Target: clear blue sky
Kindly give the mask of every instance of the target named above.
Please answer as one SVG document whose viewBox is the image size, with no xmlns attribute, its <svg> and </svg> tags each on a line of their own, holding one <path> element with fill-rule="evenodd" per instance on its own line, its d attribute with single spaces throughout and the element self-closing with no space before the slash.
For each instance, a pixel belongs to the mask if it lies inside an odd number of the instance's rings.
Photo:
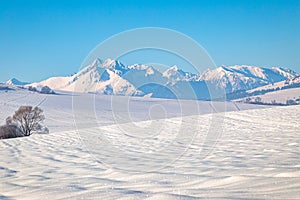
<svg viewBox="0 0 300 200">
<path fill-rule="evenodd" d="M 205 1 L 197 0 L 193 1 L 161 0 L 118 1 L 50 0 L 0 0 L 0 81 L 5 81 L 13 76 L 25 81 L 38 81 L 54 75 L 68 75 L 77 71 L 80 65 L 89 52 L 98 44 L 114 34 L 130 29 L 142 27 L 162 27 L 177 30 L 193 38 L 206 49 L 218 65 L 246 64 L 266 67 L 279 66 L 286 66 L 300 72 L 300 1 L 284 0 L 255 0 L 219 1 L 209 0 Z M 127 60 L 124 64 L 142 63 L 143 59 L 139 56 L 134 60 Z M 170 60 L 165 63 L 175 64 Z"/>
</svg>

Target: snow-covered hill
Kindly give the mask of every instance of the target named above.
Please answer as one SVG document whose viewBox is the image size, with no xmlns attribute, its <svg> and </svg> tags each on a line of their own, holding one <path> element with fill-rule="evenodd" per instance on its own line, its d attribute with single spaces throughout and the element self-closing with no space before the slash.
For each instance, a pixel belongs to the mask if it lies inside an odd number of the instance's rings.
<svg viewBox="0 0 300 200">
<path fill-rule="evenodd" d="M 291 79 L 271 84 L 256 88 L 251 90 L 245 91 L 244 96 L 244 98 L 240 98 L 235 101 L 237 101 L 254 103 L 257 101 L 256 103 L 273 104 L 299 104 L 300 102 L 300 76 L 292 78 Z"/>
<path fill-rule="evenodd" d="M 24 82 L 17 80 L 19 79 L 13 78 L 9 80 L 4 84 L 10 85 L 21 86 L 29 84 L 28 82 Z"/>
<path fill-rule="evenodd" d="M 300 87 L 296 88 L 291 88 L 280 90 L 271 91 L 267 93 L 259 95 L 257 95 L 236 100 L 237 101 L 241 102 L 254 103 L 264 104 L 277 105 L 295 105 L 300 104 Z M 258 101 L 260 102 L 255 102 Z"/>
<path fill-rule="evenodd" d="M 300 87 L 300 76 L 296 76 L 298 77 L 293 77 L 288 79 L 284 81 L 281 81 L 276 83 L 270 84 L 264 86 L 258 87 L 254 89 L 249 90 L 246 92 L 250 94 L 254 93 L 258 93 L 262 91 L 268 91 L 281 90 L 285 89 L 292 88 Z"/>
<path fill-rule="evenodd" d="M 35 87 L 40 87 L 46 85 L 55 90 L 59 90 L 79 92 L 91 92 L 95 93 L 119 95 L 140 96 L 146 95 L 151 97 L 168 98 L 197 99 L 211 99 L 210 94 L 216 94 L 215 97 L 222 97 L 226 93 L 230 93 L 242 90 L 247 90 L 274 83 L 291 79 L 297 76 L 297 73 L 289 69 L 276 67 L 270 69 L 244 65 L 238 66 L 222 66 L 215 69 L 210 69 L 200 74 L 194 74 L 184 71 L 177 66 L 173 66 L 163 72 L 160 71 L 151 66 L 140 64 L 136 64 L 127 66 L 122 64 L 120 61 L 111 59 L 104 60 L 96 59 L 89 65 L 84 68 L 74 75 L 66 77 L 53 77 L 41 82 L 33 83 L 28 85 Z"/>
<path fill-rule="evenodd" d="M 39 105 L 44 110 L 46 118 L 45 122 L 51 134 L 35 134 L 29 137 L 0 140 L 1 157 L 0 162 L 0 199 L 63 199 L 191 199 L 299 199 L 300 188 L 299 155 L 300 141 L 299 128 L 300 106 L 284 107 L 275 107 L 266 109 L 246 109 L 263 107 L 263 106 L 235 103 L 239 107 L 247 110 L 239 111 L 233 102 L 217 102 L 215 110 L 208 101 L 182 101 L 179 105 L 177 100 L 132 98 L 129 122 L 122 124 L 115 124 L 116 116 L 122 115 L 124 110 L 120 106 L 111 112 L 111 97 L 103 95 L 80 94 L 82 97 L 95 96 L 95 113 L 85 109 L 81 110 L 83 122 L 88 128 L 79 130 L 75 124 L 72 102 L 72 95 L 47 95 L 19 89 L 15 91 L 1 92 L 0 104 L 2 105 L 0 115 L 1 123 L 21 105 Z M 104 144 L 99 140 L 105 137 L 109 143 L 100 151 L 92 151 L 95 143 Z M 212 135 L 218 134 L 220 129 L 222 131 L 215 145 L 205 145 Z M 132 126 L 141 127 L 142 131 L 140 136 L 129 131 Z M 160 110 L 150 109 L 159 104 L 167 111 L 167 115 L 163 115 Z M 118 96 L 113 99 L 123 106 L 126 97 Z M 199 114 L 190 104 L 199 103 Z M 202 156 L 206 149 L 210 150 L 204 160 Z M 97 124 L 90 123 L 97 115 Z M 224 122 L 213 127 L 213 122 Z M 144 116 L 151 110 L 152 116 Z M 220 113 L 224 110 L 235 112 Z M 127 166 L 134 166 L 127 170 Z M 190 142 L 185 139 L 192 138 Z M 82 103 L 87 101 L 83 98 Z"/>
</svg>

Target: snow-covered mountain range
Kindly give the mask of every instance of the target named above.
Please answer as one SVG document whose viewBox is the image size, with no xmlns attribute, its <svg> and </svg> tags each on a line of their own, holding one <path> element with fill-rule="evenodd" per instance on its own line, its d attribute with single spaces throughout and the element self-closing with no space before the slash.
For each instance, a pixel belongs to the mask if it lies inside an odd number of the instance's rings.
<svg viewBox="0 0 300 200">
<path fill-rule="evenodd" d="M 146 95 L 151 97 L 170 98 L 195 99 L 210 99 L 210 93 L 220 94 L 220 97 L 226 93 L 232 93 L 243 90 L 249 90 L 270 84 L 273 84 L 278 82 L 291 80 L 299 75 L 295 72 L 286 68 L 275 67 L 271 69 L 254 66 L 248 66 L 244 65 L 238 66 L 222 66 L 215 69 L 209 69 L 202 73 L 198 74 L 194 74 L 184 71 L 177 66 L 172 66 L 168 69 L 162 72 L 151 66 L 140 64 L 129 65 L 127 66 L 117 60 L 109 59 L 105 60 L 97 59 L 77 73 L 71 76 L 61 77 L 53 77 L 40 82 L 32 83 L 25 86 L 30 86 L 39 88 L 46 85 L 55 90 L 95 93 L 117 95 L 140 96 Z M 7 84 L 22 85 L 26 85 L 12 78 Z"/>
<path fill-rule="evenodd" d="M 234 66 L 228 66 L 230 67 L 222 66 L 212 70 L 208 70 L 202 74 L 199 75 L 199 79 L 203 80 L 216 86 L 217 87 L 225 89 L 226 93 L 234 92 L 242 90 L 247 90 L 251 89 L 265 85 L 271 84 L 282 81 L 291 79 L 297 76 L 297 73 L 287 68 L 274 67 L 270 69 L 266 68 L 263 68 L 255 66 L 249 66 L 243 65 L 239 66 Z"/>
</svg>

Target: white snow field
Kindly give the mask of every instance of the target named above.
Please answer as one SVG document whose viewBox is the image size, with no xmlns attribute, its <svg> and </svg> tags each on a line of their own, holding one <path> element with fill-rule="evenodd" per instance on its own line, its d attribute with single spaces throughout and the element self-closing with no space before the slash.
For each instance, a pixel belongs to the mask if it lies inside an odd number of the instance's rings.
<svg viewBox="0 0 300 200">
<path fill-rule="evenodd" d="M 285 104 L 287 100 L 296 100 L 300 98 L 300 87 L 298 86 L 300 82 L 300 76 L 296 77 L 287 81 L 283 81 L 263 86 L 250 90 L 247 91 L 249 94 L 262 91 L 265 91 L 270 90 L 264 94 L 253 96 L 249 96 L 253 99 L 257 98 L 255 97 L 260 97 L 262 102 L 267 103 L 272 103 L 272 101 L 276 101 L 274 102 L 279 103 Z M 244 101 L 249 97 L 244 97 L 246 98 L 236 99 L 235 101 Z M 278 88 L 280 90 L 275 90 Z M 286 87 L 285 89 L 283 88 Z M 289 87 L 291 88 L 286 88 Z"/>
<path fill-rule="evenodd" d="M 72 94 L 58 95 L 45 95 L 21 90 L 8 92 L 0 91 L 0 102 L 1 108 L 0 119 L 4 122 L 6 117 L 12 114 L 21 105 L 39 105 L 45 112 L 47 125 L 51 134 L 38 134 L 22 138 L 0 140 L 1 157 L 0 162 L 0 199 L 193 199 L 300 199 L 300 137 L 299 128 L 300 106 L 278 107 L 271 107 L 232 103 L 223 103 L 197 102 L 201 111 L 194 110 L 195 101 L 180 101 L 183 111 L 178 108 L 178 101 L 174 100 L 118 97 L 84 94 L 85 98 L 95 98 L 94 113 L 80 105 L 73 114 Z M 110 143 L 99 150 L 93 146 L 97 138 L 103 136 Z M 132 133 L 133 125 L 144 128 L 144 132 Z M 126 119 L 124 101 L 133 116 Z M 123 122 L 116 124 L 117 116 L 125 116 Z M 149 134 L 149 137 L 140 137 L 139 134 Z M 149 127 L 158 135 L 151 135 Z M 97 119 L 97 126 L 93 122 L 93 118 Z M 79 119 L 85 119 L 81 125 Z M 185 141 L 191 135 L 192 140 Z M 77 114 L 77 122 L 73 117 Z M 78 98 L 83 94 L 76 94 Z"/>
<path fill-rule="evenodd" d="M 260 97 L 262 102 L 267 103 L 272 103 L 275 99 L 276 103 L 281 103 L 285 104 L 287 100 L 295 100 L 300 98 L 300 88 L 290 88 L 288 89 L 280 90 L 271 92 L 261 95 L 254 96 L 251 98 L 255 99 L 257 96 Z M 238 99 L 237 101 L 241 100 L 242 99 Z"/>
</svg>

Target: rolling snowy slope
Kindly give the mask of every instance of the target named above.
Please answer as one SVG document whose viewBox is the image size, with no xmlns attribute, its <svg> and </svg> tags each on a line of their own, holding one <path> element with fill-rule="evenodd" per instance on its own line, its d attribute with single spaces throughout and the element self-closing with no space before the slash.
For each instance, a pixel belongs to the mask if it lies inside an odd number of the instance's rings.
<svg viewBox="0 0 300 200">
<path fill-rule="evenodd" d="M 259 97 L 261 98 L 261 102 L 265 103 L 276 104 L 276 103 L 287 104 L 288 99 L 289 100 L 292 100 L 299 104 L 300 102 L 300 89 L 299 87 L 297 88 L 292 88 L 281 90 L 269 92 L 261 95 L 257 95 L 250 98 L 256 99 L 254 98 Z M 236 101 L 241 101 L 241 99 L 240 99 Z M 243 98 L 242 101 L 244 100 Z"/>
<path fill-rule="evenodd" d="M 124 96 L 100 95 L 85 93 L 61 92 L 58 94 L 43 94 L 29 91 L 25 89 L 21 89 L 17 87 L 11 86 L 12 90 L 0 90 L 0 103 L 1 107 L 0 112 L 0 124 L 4 124 L 7 117 L 12 115 L 21 105 L 26 105 L 39 106 L 44 110 L 46 117 L 45 123 L 49 128 L 51 133 L 52 132 L 67 130 L 74 130 L 76 127 L 74 123 L 74 109 L 76 105 L 84 105 L 88 103 L 92 104 L 92 110 L 87 110 L 84 106 L 81 110 L 80 106 L 76 111 L 78 112 L 87 119 L 83 123 L 90 125 L 89 119 L 96 116 L 97 118 L 97 123 L 101 125 L 107 125 L 115 123 L 115 117 L 120 115 L 124 122 L 137 121 L 142 121 L 154 119 L 167 118 L 201 114 L 199 115 L 217 112 L 232 111 L 259 108 L 264 108 L 265 106 L 250 105 L 241 103 L 225 102 L 194 101 L 184 100 L 177 100 L 150 98 Z M 130 112 L 130 116 L 126 115 Z"/>
<path fill-rule="evenodd" d="M 263 86 L 250 90 L 247 91 L 249 94 L 257 92 L 264 91 L 269 92 L 267 91 L 281 90 L 291 88 L 295 88 L 300 87 L 300 76 L 298 76 L 287 80 L 278 82 L 271 84 Z"/>
<path fill-rule="evenodd" d="M 89 126 L 85 129 L 80 130 L 72 129 L 66 131 L 64 126 L 72 122 L 73 116 L 69 112 L 71 108 L 68 95 L 43 95 L 35 93 L 36 96 L 27 95 L 24 90 L 10 97 L 10 92 L 5 93 L 6 102 L 1 97 L 1 103 L 5 109 L 1 111 L 1 117 L 6 116 L 23 102 L 34 104 L 47 97 L 41 105 L 49 118 L 55 117 L 47 122 L 56 132 L 46 135 L 33 135 L 29 137 L 5 140 L 0 141 L 1 154 L 0 167 L 0 199 L 38 199 L 42 198 L 57 199 L 195 199 L 203 198 L 216 199 L 298 199 L 300 191 L 300 149 L 299 120 L 300 106 L 276 107 L 265 109 L 254 109 L 235 112 L 206 114 L 198 115 L 183 115 L 183 117 L 168 118 L 152 115 L 155 119 L 144 121 L 136 120 L 136 126 L 144 126 L 150 123 L 153 131 L 159 129 L 159 124 L 164 124 L 166 128 L 158 135 L 147 137 L 148 142 L 141 142 L 140 136 L 133 133 L 129 135 L 124 134 L 124 128 L 128 128 L 127 123 L 115 125 L 104 121 L 110 121 L 109 111 L 102 110 L 98 119 L 104 123 L 99 127 Z M 164 105 L 164 101 L 169 102 L 164 106 L 176 106 L 176 101 L 172 100 L 146 99 L 131 97 L 134 109 L 138 113 L 142 114 L 154 104 Z M 212 145 L 208 155 L 203 158 L 202 153 L 207 147 L 203 146 L 208 134 L 214 134 L 210 118 L 223 121 L 222 132 L 218 138 L 217 143 Z M 98 135 L 108 137 L 111 146 L 103 151 L 94 152 L 90 151 L 88 141 L 84 141 L 84 135 L 93 138 L 90 142 L 96 140 Z M 197 129 L 184 132 L 187 137 L 191 135 L 195 136 L 192 142 L 188 144 L 183 140 L 174 139 L 174 135 L 180 126 L 180 121 L 185 122 L 187 128 L 197 125 Z M 122 164 L 114 150 L 115 148 L 130 153 L 127 162 Z M 160 151 L 159 147 L 171 141 L 175 147 L 174 151 Z M 177 159 L 167 164 L 162 168 L 156 168 L 148 173 L 149 167 L 158 165 L 173 157 Z M 136 162 L 140 163 L 128 171 L 121 168 L 126 164 L 131 164 Z M 114 97 L 117 102 L 127 101 L 126 97 Z M 137 162 L 136 157 L 149 158 L 144 162 Z M 89 112 L 85 111 L 86 116 L 84 123 L 89 123 Z M 149 119 L 136 114 L 136 119 Z M 204 110 L 210 105 L 205 103 L 201 106 Z M 110 96 L 99 96 L 103 101 Z M 149 150 L 157 151 L 154 155 Z M 178 152 L 183 153 L 178 159 Z M 117 165 L 121 170 L 115 169 Z M 121 112 L 124 110 L 115 110 Z M 174 108 L 170 109 L 175 112 Z"/>
<path fill-rule="evenodd" d="M 239 101 L 246 102 L 249 98 L 253 100 L 254 99 L 258 97 L 261 98 L 261 102 L 265 103 L 274 104 L 278 103 L 282 104 L 286 104 L 288 100 L 292 100 L 296 103 L 300 103 L 300 77 L 298 76 L 291 79 L 267 85 L 250 90 L 246 91 L 244 95 L 247 97 L 235 100 L 235 101 Z"/>
</svg>

